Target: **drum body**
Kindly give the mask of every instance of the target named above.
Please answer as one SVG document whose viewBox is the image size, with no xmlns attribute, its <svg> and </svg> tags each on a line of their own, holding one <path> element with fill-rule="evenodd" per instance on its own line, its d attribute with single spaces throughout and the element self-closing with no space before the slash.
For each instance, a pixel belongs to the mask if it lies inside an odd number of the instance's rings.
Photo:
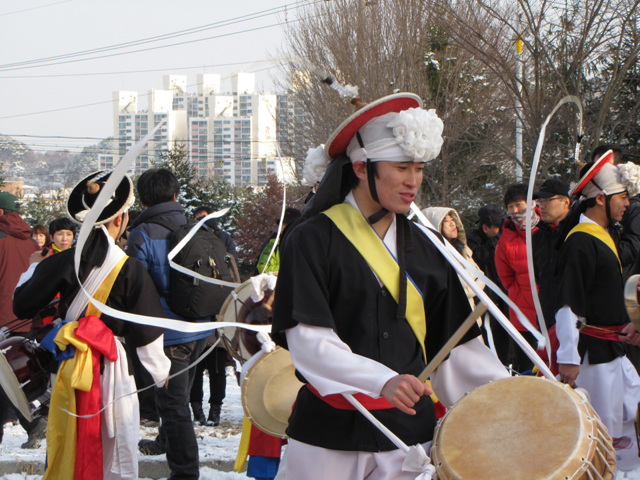
<svg viewBox="0 0 640 480">
<path fill-rule="evenodd" d="M 246 415 L 257 428 L 270 435 L 282 438 L 286 438 L 285 432 L 298 392 L 303 385 L 295 375 L 295 370 L 288 351 L 279 347 L 273 351 L 262 355 L 249 369 L 244 378 L 241 388 L 242 405 Z"/>
<path fill-rule="evenodd" d="M 262 299 L 257 302 L 251 298 L 254 288 L 251 280 L 247 280 L 234 290 L 227 298 L 221 308 L 218 320 L 226 322 L 246 323 L 254 325 L 268 325 L 272 323 L 272 309 L 274 298 L 274 290 L 266 290 Z M 231 355 L 241 363 L 245 362 L 261 349 L 261 345 L 256 336 L 255 332 L 240 328 L 227 327 L 220 330 L 223 343 Z"/>
<path fill-rule="evenodd" d="M 53 361 L 53 355 L 47 350 L 26 338 L 15 336 L 0 342 L 0 383 L 6 395 L 13 404 L 27 420 L 32 421 L 33 415 L 30 403 L 45 393 L 48 387 L 50 379 L 50 368 Z"/>
<path fill-rule="evenodd" d="M 440 480 L 470 480 L 496 479 L 525 480 L 556 479 L 613 479 L 615 468 L 615 452 L 606 429 L 587 400 L 567 385 L 540 377 L 521 376 L 506 378 L 481 386 L 463 397 L 440 421 L 436 428 L 431 453 Z"/>
</svg>

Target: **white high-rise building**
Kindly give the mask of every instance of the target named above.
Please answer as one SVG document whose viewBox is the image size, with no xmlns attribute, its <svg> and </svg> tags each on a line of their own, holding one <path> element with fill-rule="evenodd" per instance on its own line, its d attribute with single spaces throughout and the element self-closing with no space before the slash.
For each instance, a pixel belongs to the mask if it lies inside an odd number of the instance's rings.
<svg viewBox="0 0 640 480">
<path fill-rule="evenodd" d="M 198 175 L 208 175 L 240 186 L 265 184 L 267 172 L 291 171 L 275 163 L 279 161 L 276 146 L 276 115 L 277 95 L 255 93 L 255 75 L 251 73 L 237 73 L 231 78 L 232 92 L 222 93 L 220 74 L 201 74 L 197 76 L 197 84 L 194 93 L 189 93 L 188 77 L 181 75 L 166 75 L 163 79 L 163 90 L 151 90 L 148 96 L 148 110 L 139 111 L 138 93 L 127 91 L 114 92 L 114 137 L 120 157 L 134 144 L 160 122 L 166 122 L 149 142 L 143 153 L 137 158 L 133 174 L 138 174 L 159 161 L 163 153 L 178 145 L 184 145 Z M 115 159 L 104 157 L 100 168 L 106 168 L 107 164 L 113 165 Z"/>
</svg>

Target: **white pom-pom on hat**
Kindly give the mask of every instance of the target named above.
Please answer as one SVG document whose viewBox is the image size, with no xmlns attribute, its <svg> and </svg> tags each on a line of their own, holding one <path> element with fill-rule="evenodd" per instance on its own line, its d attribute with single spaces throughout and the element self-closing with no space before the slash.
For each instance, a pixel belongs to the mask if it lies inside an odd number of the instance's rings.
<svg viewBox="0 0 640 480">
<path fill-rule="evenodd" d="M 307 185 L 314 185 L 321 180 L 325 173 L 329 162 L 325 155 L 324 149 L 324 145 L 321 145 L 315 148 L 310 148 L 307 152 L 302 173 L 303 175 L 303 182 Z"/>
</svg>

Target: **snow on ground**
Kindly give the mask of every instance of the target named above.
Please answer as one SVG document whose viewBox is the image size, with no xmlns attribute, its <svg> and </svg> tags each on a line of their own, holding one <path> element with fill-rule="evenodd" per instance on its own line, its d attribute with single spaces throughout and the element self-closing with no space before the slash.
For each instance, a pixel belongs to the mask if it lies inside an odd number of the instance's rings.
<svg viewBox="0 0 640 480">
<path fill-rule="evenodd" d="M 221 424 L 217 427 L 195 426 L 199 447 L 200 461 L 211 461 L 215 460 L 227 463 L 235 460 L 238 446 L 240 441 L 243 412 L 240 396 L 240 388 L 237 384 L 235 376 L 230 370 L 227 380 L 226 398 L 222 409 Z M 45 456 L 45 440 L 37 450 L 26 450 L 19 447 L 28 439 L 24 430 L 18 425 L 7 424 L 4 428 L 4 437 L 0 446 L 0 462 L 15 461 L 24 466 L 25 473 L 16 473 L 0 476 L 0 480 L 41 480 L 43 476 L 32 474 L 28 467 L 30 462 L 35 462 L 43 463 Z M 243 473 L 217 471 L 205 466 L 200 466 L 200 480 L 245 480 L 249 478 Z M 634 448 L 626 451 L 618 451 L 618 460 L 623 467 L 632 468 L 636 467 L 639 461 Z M 640 470 L 635 470 L 628 472 L 617 471 L 615 480 L 640 480 Z M 154 438 L 158 429 L 147 427 L 140 427 L 140 438 Z M 166 455 L 157 456 L 140 456 L 142 462 L 151 462 L 166 463 Z M 208 413 L 208 377 L 205 373 L 204 379 L 205 405 L 205 413 Z M 631 426 L 624 434 L 632 437 L 634 433 Z M 139 480 L 150 480 L 142 478 Z"/>
<path fill-rule="evenodd" d="M 227 378 L 226 397 L 222 408 L 221 423 L 218 427 L 195 426 L 199 447 L 199 455 L 201 462 L 216 460 L 226 462 L 234 462 L 240 440 L 243 415 L 243 410 L 240 397 L 240 388 L 237 384 L 235 376 L 231 371 Z M 30 474 L 28 467 L 29 462 L 43 463 L 46 451 L 46 443 L 43 439 L 41 448 L 33 450 L 20 449 L 21 444 L 27 440 L 27 435 L 20 425 L 6 424 L 4 428 L 4 436 L 0 445 L 0 462 L 14 461 L 25 466 L 25 472 L 0 476 L 0 480 L 40 480 L 43 476 Z M 249 478 L 243 473 L 217 471 L 202 465 L 200 469 L 200 480 L 240 480 Z M 140 438 L 154 438 L 157 433 L 157 428 L 141 427 L 140 432 Z M 140 456 L 141 462 L 151 462 L 166 463 L 166 455 L 152 456 Z M 205 372 L 204 381 L 204 403 L 205 415 L 208 411 L 208 377 Z"/>
</svg>

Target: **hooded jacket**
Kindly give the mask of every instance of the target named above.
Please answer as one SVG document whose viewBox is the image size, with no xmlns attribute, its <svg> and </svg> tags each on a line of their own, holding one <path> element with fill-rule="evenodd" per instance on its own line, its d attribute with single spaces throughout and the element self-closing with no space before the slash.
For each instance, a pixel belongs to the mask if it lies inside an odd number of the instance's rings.
<svg viewBox="0 0 640 480">
<path fill-rule="evenodd" d="M 446 207 L 430 207 L 422 210 L 422 212 L 438 231 L 444 236 L 442 226 L 447 215 L 452 216 L 457 228 L 459 245 L 454 245 L 460 254 L 473 266 L 479 269 L 472 256 L 472 251 L 467 244 L 467 239 L 464 227 L 456 210 Z M 461 277 L 460 280 L 464 288 L 472 308 L 475 307 L 474 301 L 475 293 L 467 283 Z M 475 279 L 475 283 L 482 289 L 484 289 L 485 284 L 472 273 L 468 271 L 471 277 Z"/>
<path fill-rule="evenodd" d="M 4 326 L 16 318 L 12 309 L 14 291 L 20 276 L 29 266 L 29 258 L 32 253 L 38 250 L 38 246 L 30 237 L 31 228 L 20 216 L 17 212 L 8 211 L 0 217 L 0 326 Z M 21 329 L 11 329 L 18 331 L 29 331 L 29 324 Z"/>
</svg>

